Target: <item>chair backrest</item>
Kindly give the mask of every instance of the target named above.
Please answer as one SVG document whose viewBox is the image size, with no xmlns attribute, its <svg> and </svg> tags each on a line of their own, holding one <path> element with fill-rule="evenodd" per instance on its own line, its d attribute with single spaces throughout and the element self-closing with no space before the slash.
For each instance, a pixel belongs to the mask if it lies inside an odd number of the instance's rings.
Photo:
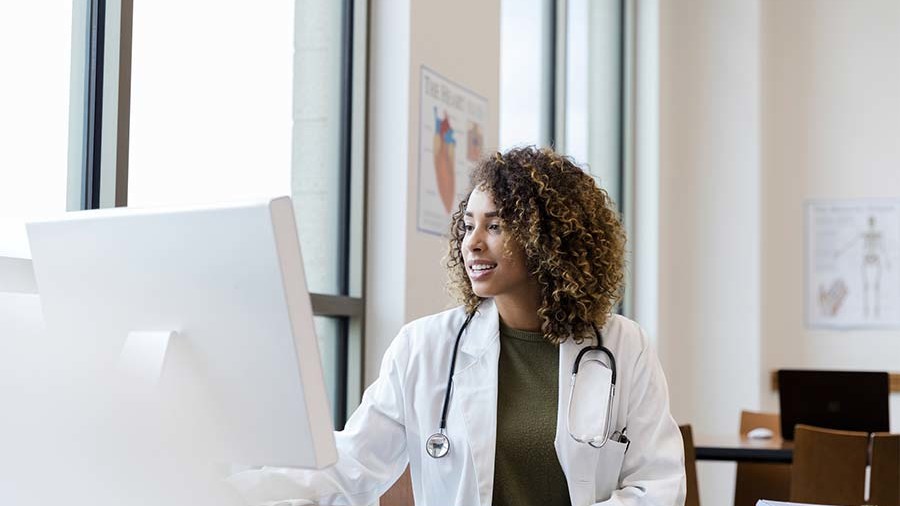
<svg viewBox="0 0 900 506">
<path fill-rule="evenodd" d="M 741 412 L 740 425 L 740 434 L 745 437 L 749 431 L 756 428 L 765 428 L 771 430 L 776 438 L 781 438 L 780 416 L 776 413 L 761 412 L 747 411 L 745 410 Z"/>
<path fill-rule="evenodd" d="M 870 484 L 870 494 L 867 503 L 882 506 L 900 506 L 900 434 L 877 433 L 872 436 L 872 446 Z"/>
<path fill-rule="evenodd" d="M 780 501 L 788 501 L 790 497 L 791 464 L 757 463 L 739 462 L 737 465 L 734 502 L 735 506 L 755 506 L 758 500 L 765 499 Z M 749 431 L 756 428 L 765 428 L 773 431 L 773 437 L 780 438 L 780 421 L 778 413 L 770 413 L 742 411 L 740 422 L 740 436 L 746 436 Z"/>
<path fill-rule="evenodd" d="M 700 502 L 698 485 L 696 467 L 696 454 L 692 434 L 691 426 L 688 424 L 679 426 L 683 440 L 685 460 L 686 482 L 687 489 L 684 506 L 700 506 Z"/>
<path fill-rule="evenodd" d="M 798 424 L 795 429 L 790 500 L 794 502 L 853 505 L 865 503 L 865 476 L 868 457 L 868 433 L 862 432 L 826 429 Z"/>
</svg>

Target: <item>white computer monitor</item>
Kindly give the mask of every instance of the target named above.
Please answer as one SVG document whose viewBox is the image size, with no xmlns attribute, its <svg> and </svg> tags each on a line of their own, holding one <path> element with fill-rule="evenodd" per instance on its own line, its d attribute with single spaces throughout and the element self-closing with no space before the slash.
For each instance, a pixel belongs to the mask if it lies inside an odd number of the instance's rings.
<svg viewBox="0 0 900 506">
<path fill-rule="evenodd" d="M 80 478 L 67 481 L 82 498 L 96 493 L 102 504 L 126 499 L 129 504 L 205 504 L 224 500 L 226 492 L 210 490 L 236 466 L 266 465 L 323 468 L 337 461 L 332 422 L 291 201 L 287 196 L 259 202 L 173 209 L 113 209 L 70 213 L 58 219 L 27 224 L 37 287 L 47 330 L 46 359 L 58 380 L 49 395 L 68 397 L 58 402 L 56 436 L 82 466 Z"/>
</svg>

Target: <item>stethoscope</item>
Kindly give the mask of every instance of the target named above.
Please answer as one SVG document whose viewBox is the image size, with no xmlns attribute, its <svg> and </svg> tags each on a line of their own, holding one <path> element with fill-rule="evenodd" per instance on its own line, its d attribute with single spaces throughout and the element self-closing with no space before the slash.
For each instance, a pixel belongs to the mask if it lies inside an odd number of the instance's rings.
<svg viewBox="0 0 900 506">
<path fill-rule="evenodd" d="M 567 430 L 572 438 L 579 443 L 585 443 L 596 448 L 600 448 L 605 445 L 610 438 L 609 434 L 616 380 L 616 365 L 613 353 L 602 344 L 602 335 L 598 330 L 596 325 L 592 325 L 598 345 L 583 348 L 576 357 L 572 371 L 567 418 Z M 595 362 L 611 370 L 611 382 L 606 413 L 606 421 L 603 433 L 595 436 L 573 434 L 571 428 L 573 400 L 579 367 L 583 357 L 591 351 L 598 351 L 605 354 L 609 360 L 609 367 L 598 358 L 589 358 L 587 362 Z M 462 335 L 474 316 L 475 310 L 467 315 L 466 319 L 460 328 L 455 342 L 441 415 L 439 431 L 427 438 L 425 447 L 427 455 L 436 459 L 446 456 L 450 450 L 450 442 L 446 433 L 447 415 L 458 348 Z"/>
</svg>

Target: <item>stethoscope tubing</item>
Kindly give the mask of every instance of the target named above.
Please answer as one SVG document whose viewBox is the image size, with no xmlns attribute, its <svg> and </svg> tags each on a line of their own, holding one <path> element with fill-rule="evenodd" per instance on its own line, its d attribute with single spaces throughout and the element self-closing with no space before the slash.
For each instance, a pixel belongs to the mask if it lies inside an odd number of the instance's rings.
<svg viewBox="0 0 900 506">
<path fill-rule="evenodd" d="M 455 341 L 445 395 L 441 412 L 441 418 L 438 432 L 429 436 L 426 440 L 426 453 L 431 457 L 437 459 L 446 456 L 450 450 L 450 438 L 446 435 L 447 415 L 452 388 L 453 378 L 455 371 L 455 364 L 462 335 L 474 316 L 476 311 L 472 311 L 467 317 L 464 323 L 460 328 Z"/>
<path fill-rule="evenodd" d="M 591 324 L 598 341 L 597 345 L 583 348 L 576 357 L 573 365 L 572 376 L 577 375 L 580 363 L 585 354 L 591 351 L 599 351 L 607 355 L 610 361 L 610 368 L 612 373 L 611 382 L 613 386 L 616 384 L 616 365 L 613 353 L 602 344 L 602 335 L 597 328 L 595 324 Z"/>
<path fill-rule="evenodd" d="M 576 357 L 573 366 L 570 383 L 570 391 L 568 403 L 567 422 L 567 430 L 570 436 L 577 442 L 587 444 L 595 448 L 602 448 L 608 441 L 610 437 L 609 433 L 616 383 L 617 369 L 614 354 L 602 344 L 602 335 L 597 328 L 595 324 L 591 324 L 597 338 L 597 345 L 583 348 Z M 603 434 L 598 437 L 589 438 L 576 436 L 571 429 L 572 411 L 575 389 L 575 385 L 579 367 L 584 356 L 591 351 L 598 351 L 606 355 L 610 361 L 609 368 L 611 371 L 611 384 L 607 402 L 606 417 Z M 601 364 L 603 363 L 598 359 L 592 359 Z"/>
<path fill-rule="evenodd" d="M 476 311 L 473 311 L 468 314 L 466 319 L 459 330 L 455 341 L 445 395 L 443 403 L 439 428 L 441 433 L 445 432 L 446 426 L 447 414 L 451 392 L 456 359 L 458 354 L 458 349 L 463 333 L 475 315 Z"/>
<path fill-rule="evenodd" d="M 596 448 L 601 448 L 608 442 L 613 402 L 614 398 L 617 372 L 615 358 L 612 352 L 603 345 L 602 335 L 594 323 L 592 325 L 597 341 L 597 346 L 589 346 L 582 349 L 577 356 L 573 365 L 567 417 L 567 430 L 572 438 L 579 443 L 585 443 Z M 590 438 L 578 437 L 571 432 L 571 415 L 576 379 L 583 356 L 592 351 L 598 351 L 609 357 L 611 374 L 611 386 L 607 406 L 606 421 L 602 436 Z M 430 443 L 426 445 L 426 452 L 433 458 L 441 458 L 449 452 L 449 439 L 446 435 L 447 415 L 451 393 L 456 360 L 461 337 L 473 318 L 477 309 L 468 314 L 456 337 L 450 367 L 445 395 L 443 402 L 439 427 L 439 432 L 429 437 L 427 443 L 435 440 L 447 445 L 445 450 L 433 452 Z M 598 359 L 592 359 L 598 362 L 603 363 Z"/>
</svg>

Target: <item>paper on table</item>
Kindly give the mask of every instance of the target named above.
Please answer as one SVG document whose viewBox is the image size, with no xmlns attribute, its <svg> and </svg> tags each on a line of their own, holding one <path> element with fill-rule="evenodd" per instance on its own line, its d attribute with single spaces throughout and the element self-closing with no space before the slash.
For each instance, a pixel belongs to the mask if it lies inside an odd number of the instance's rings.
<svg viewBox="0 0 900 506">
<path fill-rule="evenodd" d="M 756 506 L 825 506 L 821 505 L 809 503 L 800 503 L 786 502 L 770 500 L 760 499 L 756 504 Z"/>
</svg>

